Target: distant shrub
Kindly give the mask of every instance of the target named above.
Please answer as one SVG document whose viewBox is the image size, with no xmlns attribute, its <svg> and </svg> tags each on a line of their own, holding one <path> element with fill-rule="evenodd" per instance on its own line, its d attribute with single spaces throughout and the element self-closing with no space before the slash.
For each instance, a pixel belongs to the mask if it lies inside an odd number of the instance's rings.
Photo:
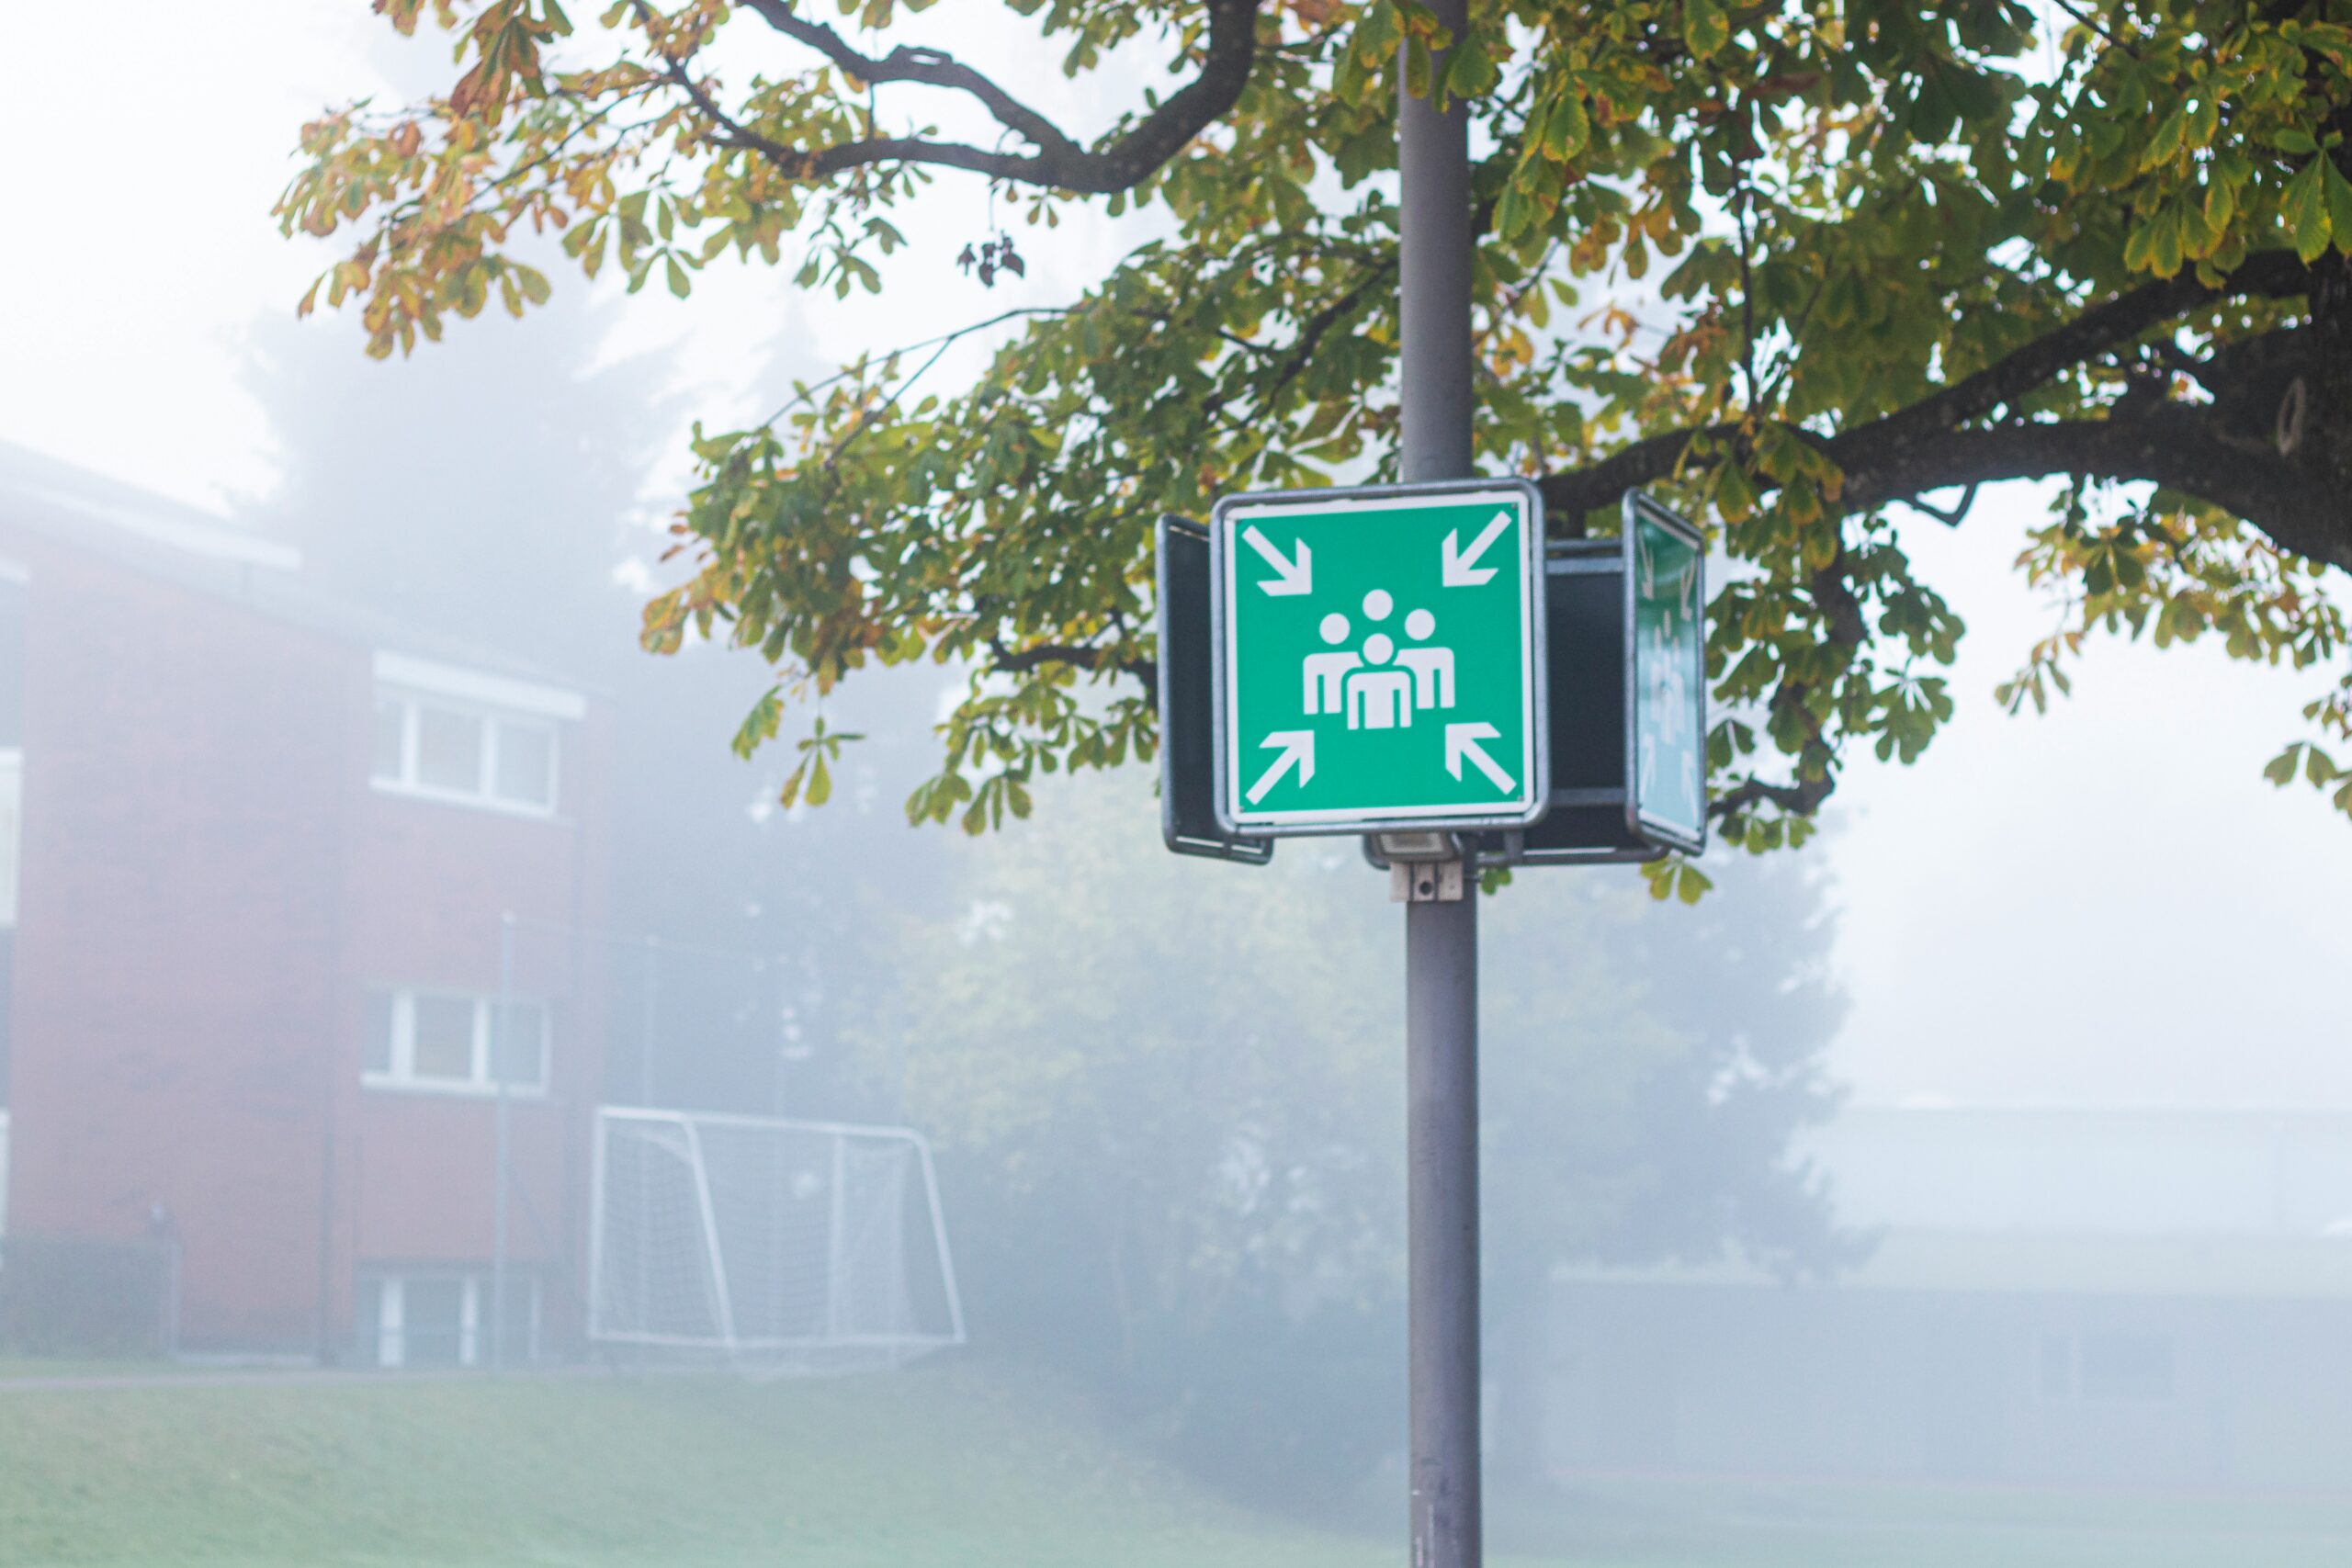
<svg viewBox="0 0 2352 1568">
<path fill-rule="evenodd" d="M 1363 1483 L 1404 1440 L 1405 1331 L 1401 1303 L 1326 1303 L 1303 1313 L 1286 1309 L 1270 1290 L 1238 1292 L 1208 1324 L 1185 1327 L 1154 1325 L 1140 1335 L 1120 1396 L 1133 1418 L 1155 1434 L 1170 1459 L 1207 1483 L 1252 1504 L 1311 1512 L 1339 1500 Z"/>
</svg>

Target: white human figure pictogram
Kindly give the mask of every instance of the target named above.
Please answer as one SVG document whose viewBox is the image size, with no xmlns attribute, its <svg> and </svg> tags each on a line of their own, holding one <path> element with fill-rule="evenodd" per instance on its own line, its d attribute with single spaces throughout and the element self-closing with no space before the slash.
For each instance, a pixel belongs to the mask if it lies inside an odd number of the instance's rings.
<svg viewBox="0 0 2352 1568">
<path fill-rule="evenodd" d="M 1367 638 L 1363 648 L 1364 666 L 1349 673 L 1345 679 L 1347 728 L 1351 728 L 1381 729 L 1411 727 L 1413 708 L 1411 671 L 1388 664 L 1396 651 L 1393 640 L 1385 633 L 1376 632 Z"/>
<path fill-rule="evenodd" d="M 1397 663 L 1413 673 L 1415 707 L 1423 709 L 1453 707 L 1455 700 L 1454 681 L 1455 657 L 1453 649 L 1442 647 L 1407 647 L 1396 655 Z M 1405 618 L 1405 632 L 1417 643 L 1425 642 L 1435 631 L 1435 618 L 1428 609 L 1415 609 Z"/>
<path fill-rule="evenodd" d="M 1303 660 L 1304 685 L 1302 708 L 1307 716 L 1341 714 L 1343 705 L 1343 678 L 1362 661 L 1356 652 L 1341 649 L 1333 651 L 1310 654 Z M 1346 640 L 1351 627 L 1345 615 L 1334 611 L 1323 617 L 1318 629 L 1324 643 L 1335 645 Z"/>
</svg>

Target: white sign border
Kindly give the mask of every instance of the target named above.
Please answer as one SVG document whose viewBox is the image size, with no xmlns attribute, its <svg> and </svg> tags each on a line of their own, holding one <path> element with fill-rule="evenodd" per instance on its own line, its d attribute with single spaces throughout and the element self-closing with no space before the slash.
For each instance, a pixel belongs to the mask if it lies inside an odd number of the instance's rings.
<svg viewBox="0 0 2352 1568">
<path fill-rule="evenodd" d="M 1544 582 L 1544 513 L 1540 490 L 1525 479 L 1483 477 L 1418 484 L 1247 492 L 1220 498 L 1212 509 L 1210 530 L 1215 705 L 1213 728 L 1218 782 L 1214 803 L 1221 829 L 1238 837 L 1342 836 L 1394 829 L 1512 830 L 1539 822 L 1550 807 L 1547 655 Z M 1455 805 L 1396 807 L 1374 814 L 1361 810 L 1266 810 L 1240 808 L 1242 760 L 1232 742 L 1231 716 L 1238 706 L 1238 672 L 1232 644 L 1238 631 L 1227 611 L 1239 587 L 1236 552 L 1227 547 L 1236 513 L 1261 515 L 1285 512 L 1378 511 L 1426 505 L 1451 496 L 1487 497 L 1519 509 L 1521 555 L 1520 635 L 1529 673 L 1522 690 L 1522 790 L 1498 811 L 1476 814 Z"/>
<path fill-rule="evenodd" d="M 1707 543 L 1702 530 L 1664 504 L 1636 490 L 1627 491 L 1622 502 L 1622 518 L 1625 682 L 1625 820 L 1634 835 L 1661 848 L 1694 857 L 1703 854 L 1708 844 L 1711 808 L 1706 651 L 1710 628 L 1706 583 Z M 1702 773 L 1700 822 L 1695 832 L 1644 811 L 1639 784 L 1639 748 L 1642 703 L 1637 632 L 1639 529 L 1645 522 L 1675 536 L 1693 549 L 1700 657 L 1692 685 L 1692 701 Z"/>
</svg>

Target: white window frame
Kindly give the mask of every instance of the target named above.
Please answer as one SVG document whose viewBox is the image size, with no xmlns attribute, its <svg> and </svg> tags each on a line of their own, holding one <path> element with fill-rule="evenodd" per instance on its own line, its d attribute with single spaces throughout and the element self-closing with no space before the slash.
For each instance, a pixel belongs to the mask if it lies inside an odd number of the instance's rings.
<svg viewBox="0 0 2352 1568">
<path fill-rule="evenodd" d="M 401 1370 L 408 1364 L 405 1296 L 411 1282 L 457 1282 L 460 1287 L 460 1314 L 457 1365 L 468 1369 L 483 1364 L 488 1342 L 483 1328 L 491 1314 L 495 1290 L 491 1274 L 454 1269 L 368 1270 L 364 1277 L 375 1283 L 377 1307 L 371 1365 L 381 1370 Z M 510 1269 L 505 1282 L 508 1292 L 522 1290 L 526 1306 L 526 1335 L 518 1359 L 530 1363 L 540 1359 L 544 1321 L 543 1282 L 537 1272 Z"/>
<path fill-rule="evenodd" d="M 362 1067 L 362 1086 L 378 1090 L 481 1097 L 495 1097 L 500 1088 L 492 1075 L 493 1035 L 501 998 L 496 995 L 409 987 L 378 988 L 389 1001 L 390 1043 L 389 1067 L 382 1069 Z M 420 998 L 469 1001 L 472 1006 L 471 1060 L 467 1078 L 417 1074 L 414 1066 L 416 1008 Z M 535 1010 L 539 1020 L 538 1073 L 536 1080 L 516 1080 L 506 1085 L 506 1092 L 513 1098 L 543 1099 L 548 1094 L 553 1041 L 553 1010 L 543 998 L 516 996 L 505 998 L 509 1008 Z"/>
<path fill-rule="evenodd" d="M 398 705 L 401 716 L 400 759 L 397 772 L 389 775 L 375 772 L 372 727 L 370 733 L 370 782 L 379 792 L 514 816 L 545 819 L 556 818 L 561 795 L 563 746 L 560 727 L 553 717 L 526 715 L 431 694 L 378 684 L 375 696 L 376 705 Z M 481 736 L 475 786 L 471 789 L 454 789 L 424 783 L 420 775 L 421 715 L 425 708 L 471 720 L 481 725 Z M 546 736 L 548 749 L 548 799 L 543 803 L 515 800 L 497 794 L 499 750 L 503 731 L 532 730 Z"/>
</svg>

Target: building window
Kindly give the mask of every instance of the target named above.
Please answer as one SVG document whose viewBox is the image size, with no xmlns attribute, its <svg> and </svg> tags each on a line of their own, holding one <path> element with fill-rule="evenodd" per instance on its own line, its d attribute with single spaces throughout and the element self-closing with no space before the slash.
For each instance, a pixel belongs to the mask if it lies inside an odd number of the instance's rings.
<svg viewBox="0 0 2352 1568">
<path fill-rule="evenodd" d="M 548 1073 L 550 1011 L 544 1000 L 510 998 L 503 1028 L 495 996 L 388 987 L 370 992 L 364 1006 L 363 1082 L 369 1088 L 467 1093 L 492 1093 L 503 1080 L 509 1092 L 537 1095 L 546 1092 Z"/>
<path fill-rule="evenodd" d="M 2173 1398 L 2175 1388 L 2173 1342 L 2163 1335 L 2087 1331 L 2081 1334 L 2045 1334 L 2041 1339 L 2039 1386 L 2044 1400 L 2097 1403 L 2158 1403 Z"/>
<path fill-rule="evenodd" d="M 357 1342 L 363 1363 L 385 1369 L 479 1366 L 492 1359 L 489 1326 L 496 1313 L 497 1290 L 488 1272 L 420 1269 L 362 1276 L 357 1292 Z M 505 1283 L 503 1359 L 512 1364 L 537 1359 L 542 1337 L 541 1280 L 533 1273 L 511 1269 Z"/>
<path fill-rule="evenodd" d="M 435 696 L 379 688 L 377 695 L 372 768 L 372 780 L 379 789 L 526 814 L 552 815 L 557 800 L 558 748 L 556 728 L 551 720 L 473 707 Z"/>
</svg>

